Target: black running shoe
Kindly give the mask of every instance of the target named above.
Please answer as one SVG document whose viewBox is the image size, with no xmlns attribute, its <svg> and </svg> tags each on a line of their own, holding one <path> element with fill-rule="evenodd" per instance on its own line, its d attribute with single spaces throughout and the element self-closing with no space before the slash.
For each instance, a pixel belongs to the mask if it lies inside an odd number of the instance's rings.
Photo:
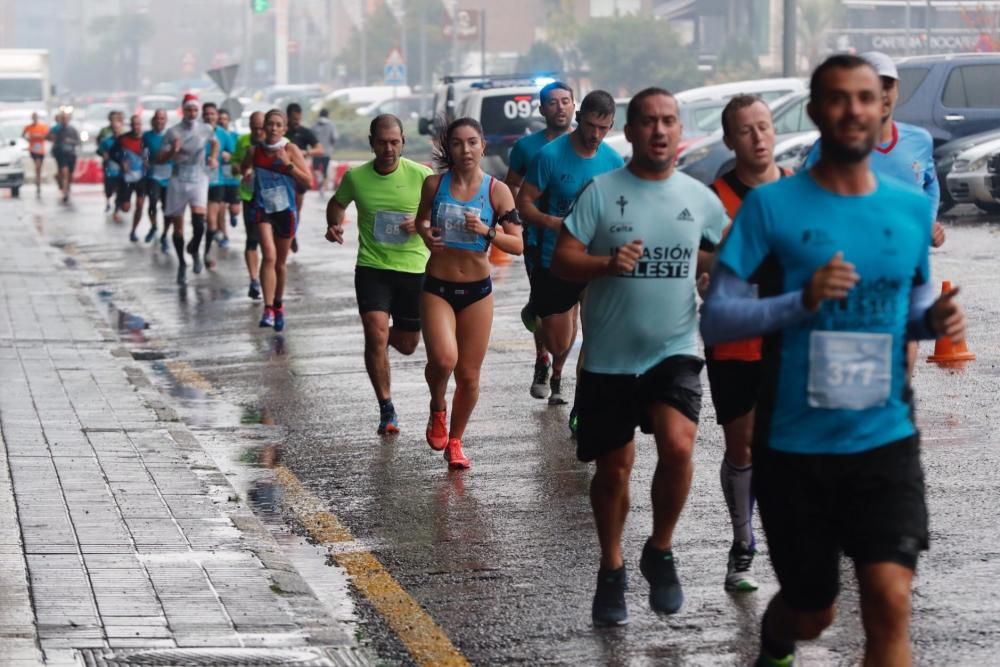
<svg viewBox="0 0 1000 667">
<path fill-rule="evenodd" d="M 612 571 L 600 569 L 598 573 L 597 584 L 592 606 L 592 621 L 595 626 L 600 627 L 620 626 L 628 623 L 628 614 L 625 599 L 625 591 L 627 590 L 628 580 L 626 569 L 624 565 L 617 570 Z"/>
<path fill-rule="evenodd" d="M 684 599 L 681 585 L 676 572 L 676 563 L 671 550 L 663 551 L 653 548 L 648 539 L 642 551 L 640 563 L 640 570 L 650 584 L 649 601 L 651 608 L 656 612 L 668 614 L 676 613 L 681 608 Z"/>
</svg>

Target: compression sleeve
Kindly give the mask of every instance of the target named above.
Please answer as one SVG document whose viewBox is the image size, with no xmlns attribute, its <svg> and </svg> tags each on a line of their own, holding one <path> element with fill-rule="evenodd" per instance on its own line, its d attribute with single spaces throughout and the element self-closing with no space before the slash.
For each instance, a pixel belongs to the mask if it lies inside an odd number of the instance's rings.
<svg viewBox="0 0 1000 667">
<path fill-rule="evenodd" d="M 935 291 L 930 282 L 914 286 L 911 291 L 907 324 L 907 338 L 911 340 L 932 340 L 938 337 L 931 329 L 928 322 L 928 314 L 935 301 Z"/>
<path fill-rule="evenodd" d="M 718 264 L 712 276 L 708 294 L 702 307 L 700 329 L 706 346 L 725 342 L 741 340 L 766 334 L 800 322 L 814 315 L 802 304 L 802 290 L 797 290 L 773 297 L 755 298 L 753 286 L 724 265 Z"/>
</svg>

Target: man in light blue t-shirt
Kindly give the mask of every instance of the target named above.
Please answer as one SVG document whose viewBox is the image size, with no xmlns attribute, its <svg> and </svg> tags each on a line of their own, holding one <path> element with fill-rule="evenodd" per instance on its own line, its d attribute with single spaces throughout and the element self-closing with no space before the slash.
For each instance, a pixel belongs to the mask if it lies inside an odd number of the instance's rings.
<svg viewBox="0 0 1000 667">
<path fill-rule="evenodd" d="M 584 285 L 552 276 L 550 269 L 555 244 L 565 216 L 569 213 L 578 195 L 595 176 L 624 166 L 620 154 L 602 142 L 613 124 L 615 108 L 613 96 L 600 90 L 589 93 L 582 101 L 577 116 L 578 125 L 575 130 L 552 141 L 540 150 L 530 164 L 516 201 L 519 214 L 527 225 L 536 227 L 537 246 L 532 281 L 531 299 L 536 315 L 541 318 L 542 340 L 553 358 L 549 405 L 562 405 L 566 403 L 561 392 L 562 370 L 576 337 L 576 325 L 578 305 Z M 571 411 L 570 429 L 574 429 L 574 411 Z"/>
<path fill-rule="evenodd" d="M 540 111 L 546 123 L 546 128 L 521 138 L 514 144 L 509 157 L 509 167 L 505 181 L 515 198 L 523 182 L 529 166 L 539 151 L 551 141 L 571 131 L 575 105 L 572 89 L 567 84 L 557 81 L 544 86 L 539 93 Z M 538 318 L 530 300 L 521 310 L 522 321 L 535 337 L 536 359 L 530 393 L 533 398 L 546 399 L 550 394 L 548 383 L 551 362 L 538 326 Z M 530 285 L 533 281 L 533 271 L 537 262 L 538 250 L 535 227 L 528 225 L 524 231 L 525 251 L 523 256 Z"/>
<path fill-rule="evenodd" d="M 650 584 L 649 605 L 657 612 L 674 613 L 681 607 L 683 596 L 671 549 L 673 532 L 688 493 L 692 472 L 691 458 L 701 405 L 700 373 L 703 365 L 697 340 L 696 279 L 709 264 L 728 218 L 718 198 L 707 188 L 673 167 L 682 132 L 677 103 L 669 92 L 654 87 L 638 93 L 629 104 L 626 136 L 634 148 L 629 166 L 593 178 L 566 219 L 554 253 L 552 269 L 560 279 L 589 284 L 583 311 L 584 340 L 583 365 L 577 389 L 577 458 L 597 463 L 590 494 L 602 553 L 592 611 L 594 625 L 620 625 L 628 621 L 624 593 L 627 580 L 621 543 L 629 495 L 628 483 L 635 454 L 634 433 L 637 425 L 655 437 L 660 461 L 653 478 L 653 530 L 642 551 L 640 569 Z"/>
</svg>

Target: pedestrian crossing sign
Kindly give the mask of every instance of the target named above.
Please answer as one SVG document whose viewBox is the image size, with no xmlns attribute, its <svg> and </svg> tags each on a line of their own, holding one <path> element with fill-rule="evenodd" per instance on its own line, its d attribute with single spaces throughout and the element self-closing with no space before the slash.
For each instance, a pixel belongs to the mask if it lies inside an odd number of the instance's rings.
<svg viewBox="0 0 1000 667">
<path fill-rule="evenodd" d="M 394 48 L 390 52 L 386 60 L 384 68 L 384 84 L 390 86 L 402 86 L 407 84 L 407 69 L 405 61 L 399 50 Z"/>
</svg>

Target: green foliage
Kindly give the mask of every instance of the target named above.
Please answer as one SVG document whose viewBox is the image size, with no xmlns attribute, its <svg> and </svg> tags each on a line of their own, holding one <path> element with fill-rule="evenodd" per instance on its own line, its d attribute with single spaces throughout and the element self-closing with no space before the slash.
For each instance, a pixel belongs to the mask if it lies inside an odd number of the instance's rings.
<svg viewBox="0 0 1000 667">
<path fill-rule="evenodd" d="M 749 37 L 741 35 L 728 39 L 718 55 L 712 81 L 714 83 L 721 83 L 746 80 L 759 77 L 760 71 L 758 60 L 754 51 L 753 42 Z"/>
<path fill-rule="evenodd" d="M 828 30 L 837 26 L 845 15 L 845 9 L 841 0 L 797 0 L 799 52 L 806 57 L 810 68 L 815 67 L 825 56 L 828 50 L 826 35 Z"/>
<path fill-rule="evenodd" d="M 407 63 L 408 84 L 412 86 L 421 84 L 420 59 L 421 24 L 425 25 L 427 49 L 427 62 L 432 84 L 436 75 L 445 74 L 445 68 L 450 67 L 451 41 L 444 36 L 442 25 L 446 12 L 441 0 L 409 0 L 404 3 L 407 12 L 401 18 L 406 31 L 406 51 L 403 55 Z M 375 12 L 367 17 L 366 28 L 367 80 L 370 85 L 380 85 L 383 77 L 385 59 L 393 47 L 402 49 L 402 34 L 399 21 L 386 3 L 379 3 Z M 351 78 L 360 81 L 361 56 L 361 36 L 356 27 L 352 32 L 347 47 L 337 62 L 345 66 Z"/>
<path fill-rule="evenodd" d="M 535 41 L 526 53 L 520 55 L 518 59 L 517 72 L 532 72 L 549 71 L 560 72 L 563 68 L 562 58 L 557 50 L 547 42 Z"/>
<path fill-rule="evenodd" d="M 628 15 L 620 17 L 591 19 L 581 29 L 578 44 L 590 67 L 590 77 L 595 87 L 606 89 L 613 94 L 633 94 L 648 86 L 659 86 L 679 90 L 700 84 L 704 78 L 697 68 L 697 61 L 691 50 L 682 45 L 678 36 L 665 22 L 644 17 Z"/>
</svg>

